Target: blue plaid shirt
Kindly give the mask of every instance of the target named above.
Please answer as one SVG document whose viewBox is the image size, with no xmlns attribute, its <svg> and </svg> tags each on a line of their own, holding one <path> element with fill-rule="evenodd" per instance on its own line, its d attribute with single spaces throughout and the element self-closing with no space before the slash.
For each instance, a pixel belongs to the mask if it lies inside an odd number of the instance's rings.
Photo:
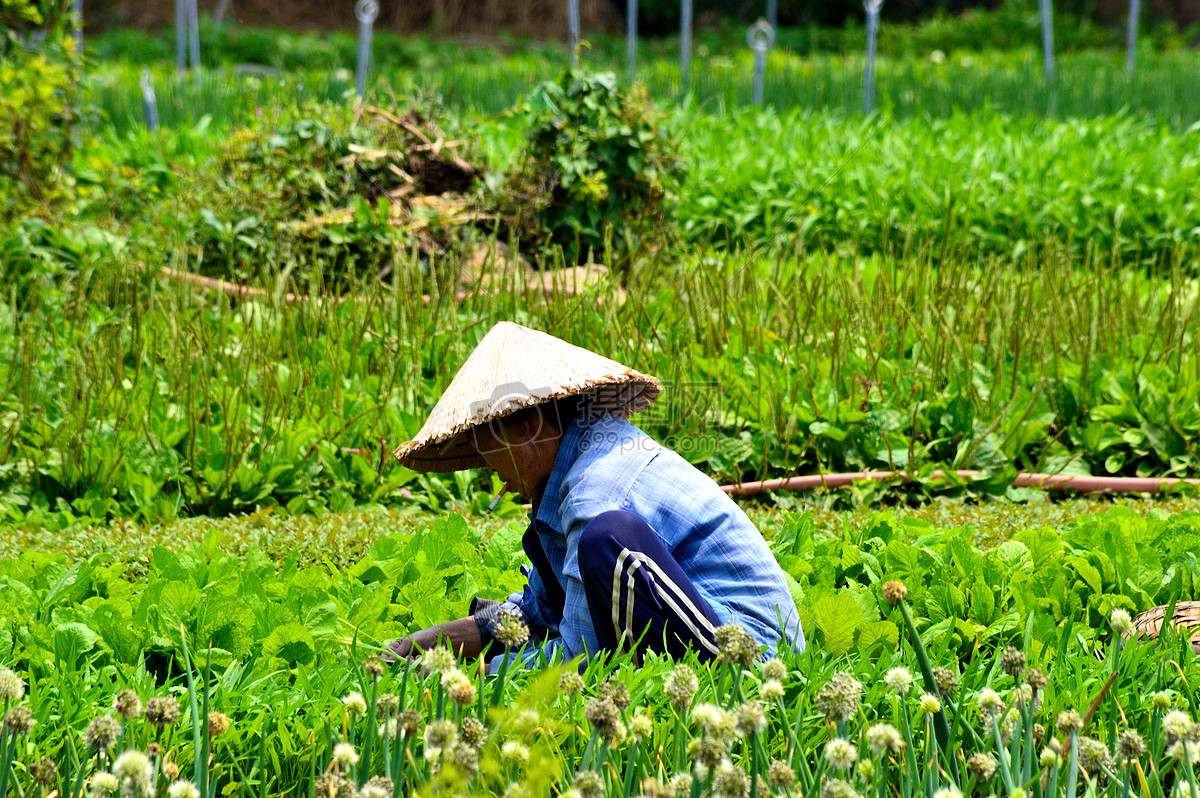
<svg viewBox="0 0 1200 798">
<path fill-rule="evenodd" d="M 525 647 L 520 656 L 526 665 L 533 665 L 544 655 L 548 662 L 558 656 L 564 661 L 599 650 L 580 574 L 578 540 L 589 521 L 607 510 L 624 510 L 640 516 L 658 534 L 701 595 L 707 600 L 721 623 L 736 622 L 746 628 L 772 655 L 782 638 L 802 650 L 804 642 L 797 609 L 781 569 L 760 532 L 736 503 L 713 481 L 673 451 L 660 445 L 629 421 L 609 414 L 594 418 L 577 417 L 564 432 L 555 463 L 541 500 L 533 506 L 529 534 L 537 534 L 557 584 L 544 585 L 538 568 L 527 569 L 528 584 L 495 609 L 518 609 L 541 644 Z M 494 617 L 478 618 L 484 642 L 490 642 Z"/>
</svg>

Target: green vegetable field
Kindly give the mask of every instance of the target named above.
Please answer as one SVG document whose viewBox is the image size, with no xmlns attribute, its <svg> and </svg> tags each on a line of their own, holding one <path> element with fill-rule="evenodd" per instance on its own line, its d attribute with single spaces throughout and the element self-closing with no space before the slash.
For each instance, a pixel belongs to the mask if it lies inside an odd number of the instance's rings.
<svg viewBox="0 0 1200 798">
<path fill-rule="evenodd" d="M 14 0 L 0 7 L 0 765 L 0 798 L 539 796 L 981 798 L 1200 798 L 1200 463 L 1200 62 L 1190 34 L 1159 25 L 1142 36 L 1135 77 L 1126 75 L 1119 31 L 1068 11 L 1056 20 L 1057 76 L 1044 80 L 1034 2 L 880 29 L 875 111 L 863 114 L 863 29 L 784 28 L 768 58 L 763 107 L 752 103 L 753 56 L 728 24 L 698 32 L 692 75 L 680 74 L 677 39 L 643 39 L 636 81 L 624 74 L 624 41 L 598 33 L 573 67 L 563 46 L 502 39 L 492 45 L 380 33 L 365 97 L 356 97 L 353 36 L 201 24 L 202 69 L 176 74 L 171 32 L 89 31 L 78 52 L 69 2 Z M 403 466 L 392 452 L 416 435 L 466 359 L 498 321 L 513 321 L 658 377 L 660 397 L 630 420 L 734 495 L 760 532 L 798 610 L 806 644 L 766 654 L 740 625 L 718 626 L 715 657 L 628 652 L 526 668 L 487 660 L 522 650 L 535 630 L 516 620 L 477 658 L 435 644 L 399 660 L 387 644 L 470 614 L 474 599 L 502 601 L 530 584 L 529 497 L 487 468 L 428 474 Z M 1050 482 L 1087 478 L 1161 481 L 1134 494 L 1042 489 Z M 761 480 L 859 473 L 846 487 L 747 491 Z M 1139 615 L 1154 608 L 1181 620 L 1147 631 Z"/>
</svg>

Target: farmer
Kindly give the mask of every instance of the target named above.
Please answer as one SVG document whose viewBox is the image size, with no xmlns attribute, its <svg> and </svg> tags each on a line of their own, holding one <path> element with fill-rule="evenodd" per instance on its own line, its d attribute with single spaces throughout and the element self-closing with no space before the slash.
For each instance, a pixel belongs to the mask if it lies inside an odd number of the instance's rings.
<svg viewBox="0 0 1200 798">
<path fill-rule="evenodd" d="M 395 451 L 401 463 L 416 470 L 445 472 L 486 465 L 532 503 L 531 522 L 521 541 L 532 568 L 526 569 L 527 586 L 503 602 L 475 600 L 467 617 L 420 631 L 389 644 L 389 658 L 414 657 L 442 639 L 464 658 L 503 651 L 495 635 L 517 612 L 533 636 L 519 655 L 527 666 L 560 655 L 563 661 L 607 651 L 664 651 L 675 657 L 692 648 L 704 660 L 717 656 L 714 629 L 729 622 L 738 623 L 771 653 L 782 644 L 804 647 L 797 609 L 778 564 L 750 519 L 713 481 L 674 452 L 658 444 L 625 418 L 657 398 L 659 381 L 549 335 L 503 321 L 491 329 L 458 372 L 416 437 Z"/>
</svg>

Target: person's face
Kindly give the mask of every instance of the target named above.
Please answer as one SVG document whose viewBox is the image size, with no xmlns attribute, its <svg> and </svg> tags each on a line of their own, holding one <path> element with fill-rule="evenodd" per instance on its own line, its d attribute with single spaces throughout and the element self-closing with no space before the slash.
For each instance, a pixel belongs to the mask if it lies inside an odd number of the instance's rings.
<svg viewBox="0 0 1200 798">
<path fill-rule="evenodd" d="M 553 468 L 561 435 L 555 425 L 546 424 L 544 419 L 535 413 L 521 415 L 476 429 L 472 435 L 472 441 L 488 467 L 497 473 L 509 486 L 531 500 L 538 498 Z"/>
</svg>

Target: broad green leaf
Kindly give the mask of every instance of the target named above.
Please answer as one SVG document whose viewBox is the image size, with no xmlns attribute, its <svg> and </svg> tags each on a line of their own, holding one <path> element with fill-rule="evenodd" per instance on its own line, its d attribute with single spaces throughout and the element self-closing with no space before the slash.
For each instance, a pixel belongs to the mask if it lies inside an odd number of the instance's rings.
<svg viewBox="0 0 1200 798">
<path fill-rule="evenodd" d="M 186 581 L 171 581 L 162 585 L 158 598 L 158 608 L 161 615 L 166 622 L 172 626 L 176 626 L 190 617 L 195 610 L 201 599 L 201 591 L 193 583 Z"/>
<path fill-rule="evenodd" d="M 813 622 L 814 627 L 821 632 L 827 649 L 834 654 L 842 654 L 847 652 L 853 647 L 856 634 L 866 623 L 862 610 L 854 597 L 847 593 L 838 594 L 820 599 L 812 606 Z"/>
<path fill-rule="evenodd" d="M 107 602 L 97 606 L 93 612 L 91 622 L 118 659 L 128 664 L 133 664 L 141 651 L 141 638 L 127 616 L 117 604 Z"/>
<path fill-rule="evenodd" d="M 981 580 L 976 580 L 971 587 L 971 604 L 973 619 L 985 626 L 990 625 L 995 619 L 995 597 L 991 586 Z"/>
<path fill-rule="evenodd" d="M 923 644 L 928 647 L 934 642 L 953 629 L 958 619 L 952 617 L 948 617 L 940 621 L 931 625 L 919 634 Z"/>
<path fill-rule="evenodd" d="M 1021 626 L 1021 616 L 1015 611 L 1007 613 L 987 627 L 980 635 L 981 640 L 985 641 L 995 636 L 1007 634 L 1017 631 Z"/>
<path fill-rule="evenodd" d="M 947 618 L 965 618 L 967 613 L 966 595 L 956 584 L 944 582 L 938 582 L 929 586 L 924 598 L 926 611 L 931 619 L 937 621 Z"/>
<path fill-rule="evenodd" d="M 56 660 L 60 665 L 70 668 L 75 668 L 79 657 L 92 650 L 99 639 L 99 635 L 87 625 L 77 622 L 60 624 L 54 631 L 54 644 Z"/>
<path fill-rule="evenodd" d="M 1015 540 L 1022 543 L 1028 548 L 1034 568 L 1039 569 L 1057 564 L 1060 560 L 1063 549 L 1062 538 L 1054 529 L 1046 527 L 1035 529 L 1025 530 L 1015 535 Z M 1007 565 L 1011 560 L 1005 561 Z"/>
<path fill-rule="evenodd" d="M 325 600 L 306 607 L 303 612 L 302 622 L 311 634 L 314 640 L 318 640 L 332 638 L 338 630 L 338 609 L 333 600 Z"/>
<path fill-rule="evenodd" d="M 885 579 L 903 582 L 912 592 L 924 584 L 926 571 L 920 567 L 920 551 L 913 546 L 894 540 L 884 548 L 883 563 L 886 570 L 884 575 Z"/>
<path fill-rule="evenodd" d="M 791 513 L 786 515 L 773 542 L 773 547 L 780 555 L 802 555 L 812 550 L 813 539 L 815 532 L 815 523 L 811 513 L 807 512 Z"/>
<path fill-rule="evenodd" d="M 349 569 L 348 573 L 361 581 L 365 584 L 371 584 L 383 581 L 386 577 L 384 570 L 378 565 L 364 560 L 353 566 Z"/>
<path fill-rule="evenodd" d="M 513 568 L 520 564 L 525 558 L 521 542 L 524 530 L 513 523 L 499 528 L 492 535 L 487 542 L 483 560 L 484 565 L 501 569 Z"/>
<path fill-rule="evenodd" d="M 43 607 L 49 607 L 61 600 L 66 603 L 77 603 L 91 590 L 91 579 L 95 565 L 90 561 L 84 561 L 73 566 L 50 587 L 42 601 Z"/>
<path fill-rule="evenodd" d="M 279 660 L 287 666 L 312 664 L 316 652 L 313 636 L 303 624 L 294 622 L 278 627 L 268 635 L 262 644 L 263 655 L 269 659 Z"/>
<path fill-rule="evenodd" d="M 1029 571 L 1034 567 L 1034 561 L 1031 551 L 1024 543 L 1014 539 L 1001 544 L 995 549 L 996 555 L 1010 573 Z"/>
<path fill-rule="evenodd" d="M 841 558 L 840 567 L 843 572 L 849 572 L 862 565 L 863 559 L 857 546 L 847 540 L 843 540 L 841 547 Z"/>
<path fill-rule="evenodd" d="M 1100 594 L 1103 586 L 1100 572 L 1086 559 L 1079 555 L 1072 554 L 1064 557 L 1064 563 L 1073 569 L 1084 581 L 1093 593 Z"/>
<path fill-rule="evenodd" d="M 849 582 L 843 590 L 853 596 L 861 611 L 865 622 L 874 622 L 882 616 L 880 609 L 876 590 L 870 586 L 856 582 Z"/>
<path fill-rule="evenodd" d="M 202 668 L 206 666 L 218 670 L 227 668 L 234 661 L 234 657 L 233 653 L 224 649 L 215 647 L 205 647 L 195 653 L 195 662 L 197 666 Z"/>
<path fill-rule="evenodd" d="M 896 650 L 899 644 L 899 629 L 893 622 L 885 620 L 865 624 L 862 629 L 858 644 L 859 651 L 869 652 L 877 645 L 882 644 L 885 650 L 890 651 Z"/>
<path fill-rule="evenodd" d="M 892 509 L 874 513 L 867 519 L 862 531 L 863 540 L 874 538 L 878 538 L 886 544 L 895 539 L 901 539 L 904 535 L 905 528 Z"/>
<path fill-rule="evenodd" d="M 803 606 L 805 597 L 805 592 L 800 583 L 787 572 L 784 570 L 784 578 L 791 596 L 797 607 Z"/>
</svg>

